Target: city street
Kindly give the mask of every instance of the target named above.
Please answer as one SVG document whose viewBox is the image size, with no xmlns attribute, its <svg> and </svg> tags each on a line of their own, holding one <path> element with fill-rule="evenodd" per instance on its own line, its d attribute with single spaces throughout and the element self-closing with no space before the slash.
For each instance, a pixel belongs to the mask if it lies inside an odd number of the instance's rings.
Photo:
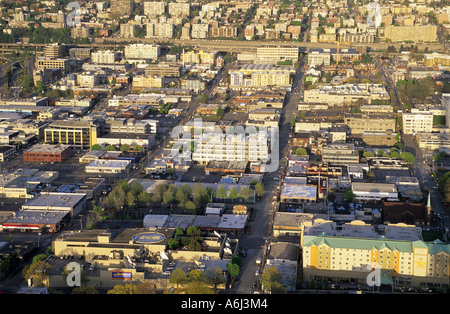
<svg viewBox="0 0 450 314">
<path fill-rule="evenodd" d="M 256 269 L 262 273 L 262 268 L 256 264 L 256 258 L 264 258 L 264 249 L 270 240 L 271 230 L 273 220 L 277 205 L 272 203 L 272 198 L 276 195 L 279 185 L 279 181 L 275 181 L 275 177 L 283 176 L 287 160 L 290 153 L 289 136 L 291 130 L 290 119 L 296 115 L 299 98 L 302 94 L 303 82 L 303 69 L 305 61 L 303 56 L 295 75 L 292 90 L 293 91 L 286 96 L 285 105 L 282 112 L 279 134 L 280 165 L 278 171 L 266 174 L 264 180 L 266 192 L 262 200 L 255 205 L 254 216 L 249 223 L 250 233 L 240 237 L 240 243 L 242 248 L 247 251 L 247 257 L 243 258 L 244 264 L 241 270 L 239 283 L 232 288 L 228 293 L 244 294 L 253 293 L 254 289 L 251 287 L 256 280 L 257 283 Z"/>
</svg>

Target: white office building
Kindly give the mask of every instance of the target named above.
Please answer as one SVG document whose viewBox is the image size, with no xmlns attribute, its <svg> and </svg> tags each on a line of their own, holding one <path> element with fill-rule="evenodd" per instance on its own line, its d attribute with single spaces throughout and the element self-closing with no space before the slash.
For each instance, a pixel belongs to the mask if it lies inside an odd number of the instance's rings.
<svg viewBox="0 0 450 314">
<path fill-rule="evenodd" d="M 432 132 L 433 124 L 433 113 L 429 111 L 421 111 L 417 109 L 412 109 L 411 112 L 404 112 L 402 116 L 403 124 L 403 133 L 406 134 L 428 133 Z"/>
</svg>

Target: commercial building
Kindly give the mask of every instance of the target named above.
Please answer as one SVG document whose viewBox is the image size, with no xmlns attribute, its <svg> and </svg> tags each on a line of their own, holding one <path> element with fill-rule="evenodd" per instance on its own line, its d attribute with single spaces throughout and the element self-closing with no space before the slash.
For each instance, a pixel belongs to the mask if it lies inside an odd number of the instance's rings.
<svg viewBox="0 0 450 314">
<path fill-rule="evenodd" d="M 160 55 L 160 53 L 161 49 L 159 45 L 141 44 L 132 44 L 134 45 L 129 45 L 125 46 L 124 52 L 126 60 L 127 59 L 147 59 L 156 60 Z"/>
<path fill-rule="evenodd" d="M 355 200 L 361 202 L 381 202 L 382 200 L 393 201 L 399 201 L 399 195 L 395 184 L 387 183 L 377 183 L 353 182 L 351 186 L 351 190 L 355 196 Z"/>
<path fill-rule="evenodd" d="M 24 204 L 22 206 L 22 210 L 32 210 L 44 212 L 47 211 L 57 211 L 69 213 L 71 217 L 76 217 L 82 210 L 86 208 L 86 194 L 82 193 L 64 193 L 46 192 L 40 194 L 29 200 Z"/>
<path fill-rule="evenodd" d="M 421 111 L 417 109 L 411 109 L 411 112 L 403 112 L 402 116 L 403 126 L 403 133 L 406 134 L 427 133 L 431 133 L 433 128 L 433 113 L 429 111 Z"/>
<path fill-rule="evenodd" d="M 323 147 L 322 152 L 322 161 L 330 165 L 337 165 L 358 164 L 359 162 L 359 155 L 358 151 L 354 148 L 353 144 L 345 144 L 333 143 L 335 144 L 330 144 L 325 147 Z"/>
<path fill-rule="evenodd" d="M 91 162 L 85 166 L 85 173 L 95 173 L 116 174 L 121 173 L 131 168 L 131 161 L 127 160 L 116 160 L 98 159 L 100 160 L 95 160 Z"/>
<path fill-rule="evenodd" d="M 396 127 L 396 121 L 393 115 L 385 114 L 346 114 L 344 118 L 344 122 L 347 126 L 350 131 L 350 135 L 361 135 L 365 132 L 380 132 L 384 133 L 389 131 L 395 131 Z"/>
<path fill-rule="evenodd" d="M 226 274 L 226 264 L 230 262 L 231 254 L 237 254 L 238 242 L 225 237 L 203 237 L 202 241 L 203 251 L 181 250 L 168 250 L 168 241 L 174 237 L 175 227 L 152 227 L 150 228 L 136 228 L 105 230 L 88 230 L 63 232 L 53 243 L 54 255 L 59 256 L 73 256 L 79 258 L 83 266 L 82 271 L 91 284 L 107 289 L 111 289 L 118 284 L 130 283 L 137 284 L 144 282 L 154 284 L 156 289 L 164 290 L 173 286 L 169 281 L 169 275 L 175 268 L 179 268 L 186 272 L 192 269 L 198 269 L 204 271 L 218 267 Z M 67 287 L 66 277 L 62 276 L 60 271 L 51 271 L 49 275 L 48 287 Z M 63 268 L 69 262 L 58 258 L 53 260 L 52 266 L 54 270 Z M 182 220 L 177 217 L 169 217 L 168 225 Z M 183 223 L 190 219 L 191 215 L 178 215 L 185 216 Z"/>
<path fill-rule="evenodd" d="M 1 145 L 0 148 L 0 162 L 3 162 L 8 160 L 14 156 L 16 151 L 16 146 L 12 145 Z"/>
<path fill-rule="evenodd" d="M 442 147 L 450 145 L 450 133 L 416 133 L 415 138 L 419 148 L 429 150 L 438 150 Z"/>
<path fill-rule="evenodd" d="M 71 157 L 72 155 L 72 150 L 70 145 L 61 145 L 41 144 L 37 144 L 29 148 L 23 152 L 23 158 L 24 162 L 61 162 Z"/>
<path fill-rule="evenodd" d="M 384 86 L 380 84 L 344 84 L 340 85 L 321 85 L 313 89 L 304 90 L 304 102 L 315 103 L 324 103 L 333 106 L 339 106 L 347 104 L 351 104 L 359 100 L 362 100 L 370 104 L 374 100 L 390 100 L 389 94 Z"/>
<path fill-rule="evenodd" d="M 257 47 L 256 60 L 266 63 L 267 62 L 277 62 L 281 61 L 290 60 L 292 64 L 298 61 L 299 55 L 299 47 L 279 46 L 265 46 L 263 47 Z"/>
<path fill-rule="evenodd" d="M 44 71 L 47 69 L 59 69 L 64 74 L 69 72 L 69 59 L 63 58 L 59 58 L 53 59 L 41 57 L 37 57 L 35 63 L 35 68 Z"/>
<path fill-rule="evenodd" d="M 146 120 L 136 120 L 133 118 L 128 119 L 115 119 L 107 120 L 107 124 L 110 124 L 110 133 L 121 133 L 146 134 L 157 133 L 158 129 L 159 121 L 150 119 Z"/>
<path fill-rule="evenodd" d="M 228 135 L 222 134 L 213 134 L 205 133 L 199 136 L 195 141 L 194 151 L 192 155 L 193 160 L 205 164 L 211 161 L 255 161 L 259 160 L 266 161 L 270 160 L 270 149 L 269 151 L 270 142 L 269 135 L 261 132 L 260 134 L 232 134 Z"/>
<path fill-rule="evenodd" d="M 178 64 L 166 63 L 160 63 L 162 62 L 154 64 L 150 64 L 145 67 L 145 75 L 148 76 L 153 76 L 172 77 L 180 77 L 182 74 L 182 68 L 183 67 Z"/>
<path fill-rule="evenodd" d="M 132 85 L 132 89 L 135 90 L 142 90 L 152 88 L 160 88 L 164 87 L 164 77 L 158 76 L 149 76 L 139 75 L 133 77 Z"/>
<path fill-rule="evenodd" d="M 376 132 L 364 131 L 362 134 L 362 140 L 366 145 L 371 146 L 377 146 L 379 147 L 384 146 L 393 147 L 397 142 L 397 133 L 393 133 L 392 130 L 388 130 L 384 132 Z"/>
<path fill-rule="evenodd" d="M 84 149 L 92 147 L 92 145 L 96 144 L 97 134 L 98 130 L 98 126 L 93 123 L 89 121 L 73 121 L 68 120 L 64 121 L 57 121 L 50 123 L 48 127 L 44 130 L 44 139 L 45 143 L 52 144 L 64 144 L 73 146 L 75 148 L 82 148 Z"/>
<path fill-rule="evenodd" d="M 110 50 L 99 50 L 101 51 L 96 51 L 91 53 L 91 62 L 95 64 L 113 64 L 117 61 L 119 60 L 120 56 L 119 52 L 114 51 Z"/>
<path fill-rule="evenodd" d="M 10 217 L 2 223 L 0 224 L 0 228 L 2 231 L 39 232 L 43 233 L 48 232 L 54 233 L 58 232 L 65 223 L 70 220 L 68 211 L 52 211 L 44 210 L 46 211 L 34 210 L 21 210 L 14 213 L 12 217 Z"/>
</svg>

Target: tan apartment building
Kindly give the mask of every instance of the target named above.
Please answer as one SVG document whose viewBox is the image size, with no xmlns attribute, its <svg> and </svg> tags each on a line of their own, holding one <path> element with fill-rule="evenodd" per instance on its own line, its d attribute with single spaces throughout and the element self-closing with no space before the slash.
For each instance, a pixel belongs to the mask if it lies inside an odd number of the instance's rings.
<svg viewBox="0 0 450 314">
<path fill-rule="evenodd" d="M 366 132 L 387 132 L 388 130 L 395 131 L 396 124 L 396 120 L 392 115 L 386 114 L 347 114 L 344 118 L 344 122 L 348 127 L 350 129 L 351 135 L 360 135 Z"/>
<path fill-rule="evenodd" d="M 437 41 L 437 26 L 429 24 L 429 25 L 400 26 L 391 25 L 384 28 L 384 38 L 389 41 L 394 42 L 412 41 L 415 42 L 433 42 Z"/>
</svg>

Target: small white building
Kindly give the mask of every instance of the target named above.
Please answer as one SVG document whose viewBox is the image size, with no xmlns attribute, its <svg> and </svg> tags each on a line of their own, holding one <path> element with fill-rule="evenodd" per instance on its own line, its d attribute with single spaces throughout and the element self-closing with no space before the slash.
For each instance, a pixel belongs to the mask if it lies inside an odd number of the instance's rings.
<svg viewBox="0 0 450 314">
<path fill-rule="evenodd" d="M 352 192 L 356 195 L 355 200 L 365 202 L 376 201 L 380 201 L 384 199 L 391 201 L 397 201 L 399 200 L 398 196 L 398 192 L 395 184 L 387 183 L 371 183 L 355 182 L 351 184 Z"/>
<path fill-rule="evenodd" d="M 100 160 L 95 160 L 86 165 L 85 170 L 86 173 L 112 173 L 110 174 L 120 173 L 127 170 L 131 167 L 131 161 L 129 160 L 110 160 L 98 159 Z"/>
</svg>

